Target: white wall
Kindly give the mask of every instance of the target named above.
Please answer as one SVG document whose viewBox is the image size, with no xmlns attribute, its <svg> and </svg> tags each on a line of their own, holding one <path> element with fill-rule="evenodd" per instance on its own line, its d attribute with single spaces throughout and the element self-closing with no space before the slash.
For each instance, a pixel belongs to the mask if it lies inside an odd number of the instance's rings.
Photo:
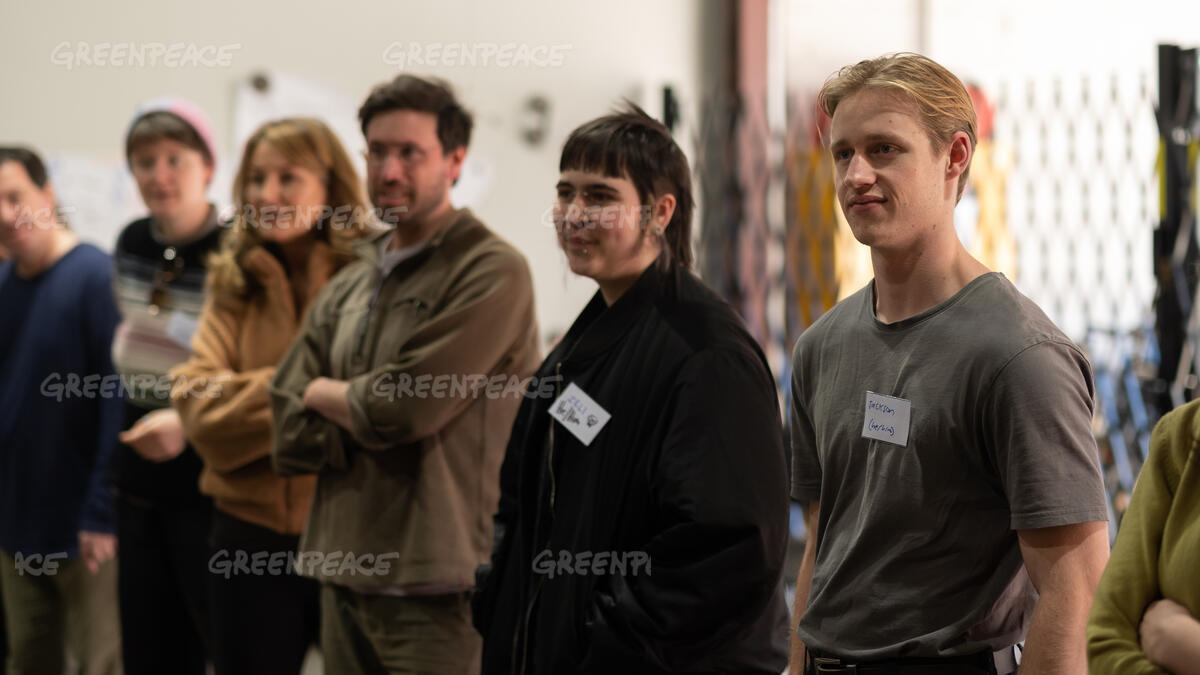
<svg viewBox="0 0 1200 675">
<path fill-rule="evenodd" d="M 791 0 L 785 3 L 788 23 L 787 67 L 789 84 L 806 83 L 815 90 L 825 78 L 840 66 L 889 52 L 915 50 L 932 57 L 964 77 L 977 79 L 983 83 L 1002 77 L 1108 72 L 1125 68 L 1154 69 L 1157 43 L 1163 42 L 1191 46 L 1200 45 L 1200 2 L 1189 0 L 1147 0 L 1135 4 L 1121 0 L 1006 0 L 989 4 L 960 0 L 861 0 L 850 5 L 823 0 Z"/>
<path fill-rule="evenodd" d="M 1135 3 L 1112 0 L 1077 1 L 1071 0 L 1006 0 L 1000 3 L 960 2 L 956 0 L 929 0 L 929 55 L 966 76 L 987 80 L 1002 76 L 1035 76 L 1048 73 L 1070 75 L 1138 69 L 1155 72 L 1158 42 L 1189 46 L 1200 45 L 1200 4 L 1191 0 L 1147 0 Z"/>
<path fill-rule="evenodd" d="M 920 0 L 863 0 L 853 3 L 840 3 L 827 0 L 790 0 L 784 2 L 785 20 L 788 26 L 786 41 L 786 78 L 790 86 L 815 93 L 825 79 L 842 66 L 885 53 L 899 51 L 913 51 L 919 48 L 918 11 Z"/>
<path fill-rule="evenodd" d="M 449 79 L 477 118 L 471 153 L 475 160 L 494 167 L 490 190 L 473 206 L 482 219 L 525 252 L 533 270 L 543 333 L 564 329 L 594 291 L 594 282 L 569 275 L 543 216 L 552 199 L 559 150 L 571 128 L 610 109 L 623 95 L 636 97 L 668 82 L 674 86 L 684 106 L 680 139 L 690 138 L 710 50 L 703 37 L 712 2 L 656 2 L 609 0 L 601 4 L 537 0 L 510 2 L 443 0 L 438 2 L 347 0 L 321 6 L 290 2 L 120 0 L 112 3 L 47 2 L 6 2 L 1 14 L 7 37 L 0 41 L 0 143 L 25 143 L 49 155 L 81 156 L 105 170 L 121 169 L 123 135 L 138 102 L 164 94 L 186 95 L 210 113 L 217 131 L 225 171 L 236 161 L 233 144 L 233 92 L 251 73 L 266 68 L 301 76 L 335 90 L 357 106 L 372 86 L 399 72 L 385 61 L 384 52 L 392 43 L 513 43 L 537 46 L 564 46 L 562 67 L 426 66 L 412 70 Z M 160 57 L 158 65 L 64 65 L 81 41 L 93 48 L 100 43 L 184 43 L 201 47 L 226 47 L 230 65 L 168 67 Z M 550 134 L 542 145 L 532 148 L 519 139 L 521 101 L 538 92 L 552 100 Z M 73 224 L 86 237 L 106 246 L 131 213 L 99 215 Z M 645 101 L 651 114 L 660 114 L 657 94 Z M 211 196 L 226 204 L 229 197 L 215 186 Z M 130 191 L 129 183 L 92 188 Z"/>
</svg>

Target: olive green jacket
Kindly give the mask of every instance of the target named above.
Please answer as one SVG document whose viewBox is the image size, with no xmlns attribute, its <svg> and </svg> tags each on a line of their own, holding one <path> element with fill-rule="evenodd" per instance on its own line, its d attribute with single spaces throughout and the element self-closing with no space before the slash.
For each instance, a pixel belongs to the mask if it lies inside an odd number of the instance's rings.
<svg viewBox="0 0 1200 675">
<path fill-rule="evenodd" d="M 301 332 L 276 370 L 271 386 L 274 433 L 273 464 L 282 475 L 318 474 L 317 488 L 297 561 L 302 574 L 365 592 L 411 587 L 472 587 L 476 567 L 489 559 L 493 516 L 499 498 L 499 470 L 515 414 L 540 357 L 531 278 L 524 256 L 463 209 L 430 239 L 426 247 L 383 276 L 379 265 L 380 245 L 390 232 L 362 242 L 359 261 L 350 264 L 331 280 L 314 302 Z M 343 429 L 301 404 L 307 385 L 320 376 L 349 382 L 350 430 Z"/>
<path fill-rule="evenodd" d="M 1200 618 L 1200 451 L 1200 399 L 1189 403 L 1165 415 L 1153 430 L 1149 457 L 1140 472 L 1128 510 L 1123 517 L 1115 546 L 1098 588 L 1087 626 L 1089 672 L 1095 675 L 1146 675 L 1166 672 L 1148 660 L 1140 645 L 1139 628 L 1147 605 L 1165 597 L 1185 606 L 1194 618 Z"/>
</svg>

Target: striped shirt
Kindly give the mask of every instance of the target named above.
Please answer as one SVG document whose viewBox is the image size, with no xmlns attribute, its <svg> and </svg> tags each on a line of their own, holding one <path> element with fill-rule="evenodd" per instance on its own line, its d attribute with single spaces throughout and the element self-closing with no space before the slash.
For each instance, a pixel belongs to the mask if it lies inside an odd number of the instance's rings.
<svg viewBox="0 0 1200 675">
<path fill-rule="evenodd" d="M 215 208 L 211 208 L 209 219 L 196 239 L 173 246 L 156 237 L 156 226 L 147 218 L 132 222 L 120 234 L 114 254 L 116 271 L 114 289 L 122 320 L 113 339 L 112 358 L 125 392 L 125 412 L 122 429 L 129 429 L 145 413 L 170 406 L 170 368 L 189 358 L 191 342 L 203 306 L 207 256 L 217 250 L 223 228 L 218 225 Z M 203 499 L 197 488 L 202 462 L 190 446 L 174 460 L 158 463 L 147 461 L 126 444 L 118 443 L 112 462 L 112 478 L 118 491 L 127 497 L 161 503 Z"/>
<path fill-rule="evenodd" d="M 115 291 L 122 319 L 113 342 L 113 361 L 127 390 L 129 403 L 147 411 L 169 406 L 169 382 L 166 377 L 168 370 L 189 358 L 191 340 L 203 306 L 207 256 L 217 248 L 221 231 L 216 218 L 216 210 L 212 208 L 207 222 L 198 238 L 182 245 L 170 245 L 160 241 L 150 218 L 134 221 L 120 235 L 114 256 L 116 267 Z"/>
</svg>

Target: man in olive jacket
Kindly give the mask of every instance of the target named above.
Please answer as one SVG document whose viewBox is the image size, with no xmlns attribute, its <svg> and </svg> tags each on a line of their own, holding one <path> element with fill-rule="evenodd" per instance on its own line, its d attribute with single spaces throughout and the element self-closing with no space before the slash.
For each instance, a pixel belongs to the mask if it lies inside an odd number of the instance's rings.
<svg viewBox="0 0 1200 675">
<path fill-rule="evenodd" d="M 466 210 L 453 209 L 448 192 L 459 173 L 469 140 L 471 119 L 445 84 L 404 75 L 375 89 L 358 112 L 367 144 L 368 185 L 373 203 L 392 231 L 362 241 L 360 258 L 332 279 L 314 302 L 302 330 L 278 368 L 271 385 L 275 435 L 273 462 L 280 474 L 318 473 L 317 493 L 294 567 L 322 582 L 322 646 L 327 672 L 477 672 L 481 640 L 471 625 L 468 597 L 476 567 L 490 556 L 493 514 L 499 497 L 498 474 L 513 417 L 528 387 L 539 358 L 531 279 L 525 259 Z"/>
</svg>

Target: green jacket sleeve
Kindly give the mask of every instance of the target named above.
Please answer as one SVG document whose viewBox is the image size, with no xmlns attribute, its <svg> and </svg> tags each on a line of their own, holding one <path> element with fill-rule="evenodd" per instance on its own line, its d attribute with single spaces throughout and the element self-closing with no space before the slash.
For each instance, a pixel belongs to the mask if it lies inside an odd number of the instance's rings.
<svg viewBox="0 0 1200 675">
<path fill-rule="evenodd" d="M 346 465 L 346 454 L 341 430 L 335 424 L 314 411 L 304 408 L 303 397 L 308 384 L 318 377 L 330 375 L 329 357 L 332 335 L 331 288 L 334 284 L 328 284 L 314 301 L 299 334 L 278 366 L 270 384 L 270 391 L 273 426 L 272 465 L 279 474 L 285 476 L 318 473 L 326 468 L 343 469 Z"/>
<path fill-rule="evenodd" d="M 1196 406 L 1190 404 L 1165 416 L 1153 430 L 1150 455 L 1140 472 L 1129 507 L 1123 519 L 1113 551 L 1098 588 L 1087 626 L 1089 672 L 1095 675 L 1129 675 L 1156 674 L 1166 672 L 1148 660 L 1140 645 L 1139 628 L 1144 611 L 1150 603 L 1162 597 L 1158 577 L 1159 560 L 1164 526 L 1171 509 L 1174 494 L 1179 482 L 1182 462 L 1196 442 L 1195 426 Z"/>
</svg>

